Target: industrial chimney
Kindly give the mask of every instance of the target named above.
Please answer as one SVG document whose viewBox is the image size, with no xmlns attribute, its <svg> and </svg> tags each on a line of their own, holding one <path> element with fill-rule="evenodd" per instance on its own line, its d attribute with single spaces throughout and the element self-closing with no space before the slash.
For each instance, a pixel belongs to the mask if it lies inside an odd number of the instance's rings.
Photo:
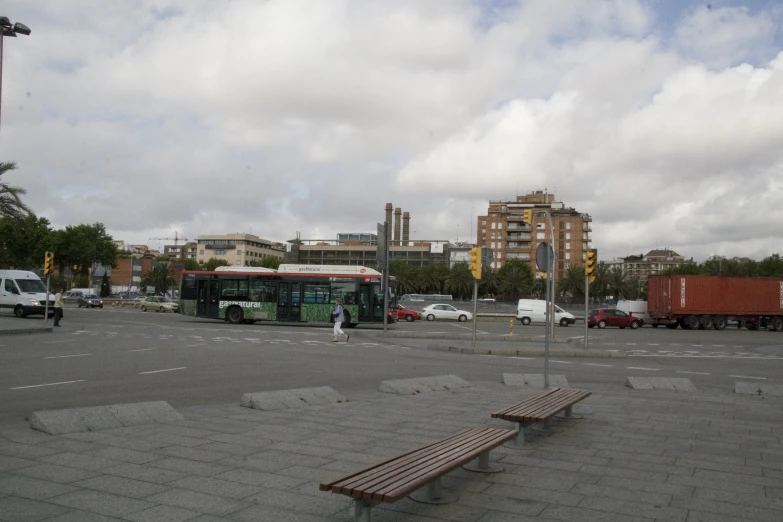
<svg viewBox="0 0 783 522">
<path fill-rule="evenodd" d="M 401 208 L 396 208 L 394 212 L 394 234 L 393 232 L 394 241 L 399 245 L 400 238 L 401 232 Z"/>
<path fill-rule="evenodd" d="M 402 234 L 402 241 L 407 245 L 410 239 L 409 234 L 409 226 L 410 216 L 409 212 L 404 212 L 402 216 L 403 223 Z"/>
<path fill-rule="evenodd" d="M 387 232 L 392 232 L 391 231 L 391 228 L 393 224 L 392 221 L 392 215 L 393 207 L 392 203 L 387 203 L 385 209 L 385 220 L 390 230 Z M 389 233 L 389 237 L 390 236 L 392 235 Z"/>
</svg>

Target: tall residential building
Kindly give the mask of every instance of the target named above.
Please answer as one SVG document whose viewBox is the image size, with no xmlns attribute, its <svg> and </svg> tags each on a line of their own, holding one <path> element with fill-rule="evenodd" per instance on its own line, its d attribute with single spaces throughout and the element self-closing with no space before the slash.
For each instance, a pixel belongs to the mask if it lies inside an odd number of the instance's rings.
<svg viewBox="0 0 783 522">
<path fill-rule="evenodd" d="M 671 268 L 675 268 L 681 266 L 684 262 L 684 257 L 673 251 L 668 249 L 654 249 L 643 255 L 633 255 L 622 258 L 616 258 L 605 263 L 611 267 L 620 267 L 627 274 L 631 277 L 646 280 L 647 276 L 662 273 Z"/>
<path fill-rule="evenodd" d="M 275 257 L 282 260 L 284 255 L 284 248 L 282 244 L 272 242 L 251 234 L 228 234 L 224 235 L 211 235 L 197 236 L 197 262 L 202 263 L 214 258 L 227 261 L 230 265 L 249 266 L 251 261 L 258 261 L 265 256 Z"/>
<path fill-rule="evenodd" d="M 515 201 L 490 201 L 487 215 L 477 217 L 477 229 L 476 245 L 491 248 L 495 256 L 491 268 L 500 269 L 507 260 L 515 259 L 530 262 L 534 272 L 538 271 L 536 265 L 536 250 L 539 244 L 546 241 L 552 243 L 556 254 L 556 274 L 559 279 L 570 265 L 584 263 L 586 251 L 590 248 L 592 218 L 587 214 L 578 212 L 572 208 L 568 208 L 561 202 L 556 202 L 553 194 L 537 191 L 523 196 L 517 196 Z M 532 209 L 533 213 L 532 223 L 528 224 L 524 222 L 524 209 Z M 547 217 L 543 215 L 537 216 L 537 212 L 550 213 L 554 229 L 554 242 Z"/>
</svg>

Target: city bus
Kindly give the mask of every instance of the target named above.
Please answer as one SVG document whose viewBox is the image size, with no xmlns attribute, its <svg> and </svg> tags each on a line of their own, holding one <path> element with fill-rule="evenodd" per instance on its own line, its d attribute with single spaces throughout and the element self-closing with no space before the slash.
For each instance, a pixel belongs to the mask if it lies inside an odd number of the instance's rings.
<svg viewBox="0 0 783 522">
<path fill-rule="evenodd" d="M 310 265 L 282 264 L 276 269 L 249 267 L 219 267 L 214 271 L 182 271 L 179 289 L 179 313 L 189 316 L 222 319 L 233 324 L 262 322 L 330 322 L 336 298 L 342 298 L 346 320 L 344 326 L 353 327 L 361 323 L 383 323 L 383 307 L 382 274 L 374 269 L 353 265 Z M 392 277 L 389 282 L 389 307 L 396 305 L 395 281 Z M 393 321 L 393 314 L 389 314 L 389 322 Z"/>
</svg>

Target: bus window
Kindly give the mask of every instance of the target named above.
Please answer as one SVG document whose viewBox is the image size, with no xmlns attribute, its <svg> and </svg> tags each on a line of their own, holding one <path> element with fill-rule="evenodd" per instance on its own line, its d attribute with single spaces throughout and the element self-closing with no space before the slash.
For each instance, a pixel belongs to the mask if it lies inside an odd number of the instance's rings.
<svg viewBox="0 0 783 522">
<path fill-rule="evenodd" d="M 248 282 L 247 278 L 242 280 L 226 280 L 222 281 L 222 288 L 221 297 L 225 299 L 243 301 L 248 300 L 249 293 L 248 290 Z"/>
<path fill-rule="evenodd" d="M 260 279 L 255 279 L 250 281 L 250 289 L 249 293 L 251 301 L 270 302 L 277 303 L 277 295 L 278 283 L 274 281 L 267 281 Z"/>
<path fill-rule="evenodd" d="M 334 304 L 337 298 L 342 298 L 345 305 L 350 305 L 357 304 L 356 291 L 357 284 L 353 282 L 331 282 L 331 289 L 330 302 Z"/>
<path fill-rule="evenodd" d="M 304 303 L 329 303 L 330 285 L 328 284 L 318 284 L 309 283 L 305 284 Z"/>
</svg>

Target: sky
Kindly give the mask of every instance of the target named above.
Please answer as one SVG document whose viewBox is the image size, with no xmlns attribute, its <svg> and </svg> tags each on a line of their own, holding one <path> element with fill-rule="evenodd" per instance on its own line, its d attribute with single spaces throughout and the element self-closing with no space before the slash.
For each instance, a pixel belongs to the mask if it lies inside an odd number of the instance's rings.
<svg viewBox="0 0 783 522">
<path fill-rule="evenodd" d="M 410 213 L 411 238 L 475 242 L 476 216 L 486 214 L 489 200 L 511 200 L 530 191 L 546 190 L 570 207 L 593 216 L 592 244 L 603 260 L 667 247 L 699 262 L 712 255 L 762 257 L 783 251 L 783 4 L 778 1 L 568 0 L 264 0 L 5 0 L 1 14 L 31 27 L 32 35 L 4 39 L 0 160 L 17 162 L 19 168 L 2 179 L 27 190 L 24 202 L 56 227 L 101 221 L 115 239 L 158 248 L 173 241 L 156 239 L 243 232 L 281 243 L 291 239 L 334 239 L 339 232 L 374 232 L 388 202 Z"/>
</svg>

